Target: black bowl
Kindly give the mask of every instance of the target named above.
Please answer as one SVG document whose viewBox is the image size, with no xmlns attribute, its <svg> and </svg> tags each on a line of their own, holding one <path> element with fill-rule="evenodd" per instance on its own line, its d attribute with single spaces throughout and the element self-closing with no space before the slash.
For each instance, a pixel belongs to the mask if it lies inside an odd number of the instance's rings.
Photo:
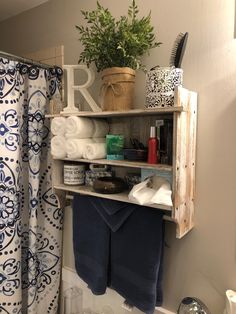
<svg viewBox="0 0 236 314">
<path fill-rule="evenodd" d="M 116 177 L 102 177 L 97 179 L 96 179 L 93 184 L 93 188 L 95 191 L 95 192 L 103 194 L 111 194 L 120 193 L 128 188 L 124 180 L 120 178 Z"/>
</svg>

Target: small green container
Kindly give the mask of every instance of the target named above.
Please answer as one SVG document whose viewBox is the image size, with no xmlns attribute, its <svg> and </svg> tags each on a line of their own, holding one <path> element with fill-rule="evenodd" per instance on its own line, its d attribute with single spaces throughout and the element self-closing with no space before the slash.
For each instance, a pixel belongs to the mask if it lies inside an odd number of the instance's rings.
<svg viewBox="0 0 236 314">
<path fill-rule="evenodd" d="M 122 135 L 113 135 L 110 134 L 106 135 L 106 140 L 107 158 L 109 160 L 123 160 L 124 158 L 123 150 L 124 148 L 124 136 Z"/>
</svg>

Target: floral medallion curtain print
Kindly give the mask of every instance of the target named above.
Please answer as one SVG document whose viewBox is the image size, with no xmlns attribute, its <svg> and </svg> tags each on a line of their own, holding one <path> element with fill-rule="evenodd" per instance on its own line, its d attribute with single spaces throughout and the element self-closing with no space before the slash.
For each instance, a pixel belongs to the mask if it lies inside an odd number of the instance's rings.
<svg viewBox="0 0 236 314">
<path fill-rule="evenodd" d="M 0 312 L 5 314 L 32 313 L 56 313 L 57 307 L 60 272 L 62 213 L 56 197 L 52 192 L 51 181 L 51 171 L 49 151 L 49 123 L 45 117 L 49 102 L 52 96 L 59 93 L 60 80 L 62 73 L 61 68 L 44 69 L 19 63 L 14 61 L 0 58 Z"/>
</svg>

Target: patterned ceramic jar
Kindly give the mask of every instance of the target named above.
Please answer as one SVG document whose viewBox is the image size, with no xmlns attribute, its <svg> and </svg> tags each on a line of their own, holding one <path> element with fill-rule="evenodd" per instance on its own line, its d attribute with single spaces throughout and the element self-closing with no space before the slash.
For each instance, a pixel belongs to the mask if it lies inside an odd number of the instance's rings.
<svg viewBox="0 0 236 314">
<path fill-rule="evenodd" d="M 156 108 L 174 106 L 174 90 L 176 86 L 181 86 L 183 79 L 183 70 L 179 68 L 171 67 L 159 67 L 154 69 L 147 72 L 146 79 L 146 108 Z"/>
</svg>

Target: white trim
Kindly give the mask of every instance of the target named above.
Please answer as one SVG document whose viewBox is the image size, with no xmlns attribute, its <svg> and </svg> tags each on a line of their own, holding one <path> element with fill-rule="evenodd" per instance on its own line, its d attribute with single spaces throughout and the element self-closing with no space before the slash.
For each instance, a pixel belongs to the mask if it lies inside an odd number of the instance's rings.
<svg viewBox="0 0 236 314">
<path fill-rule="evenodd" d="M 163 308 L 164 307 L 158 307 L 154 308 L 158 311 L 156 314 L 177 314 L 174 312 L 172 312 Z"/>
</svg>

